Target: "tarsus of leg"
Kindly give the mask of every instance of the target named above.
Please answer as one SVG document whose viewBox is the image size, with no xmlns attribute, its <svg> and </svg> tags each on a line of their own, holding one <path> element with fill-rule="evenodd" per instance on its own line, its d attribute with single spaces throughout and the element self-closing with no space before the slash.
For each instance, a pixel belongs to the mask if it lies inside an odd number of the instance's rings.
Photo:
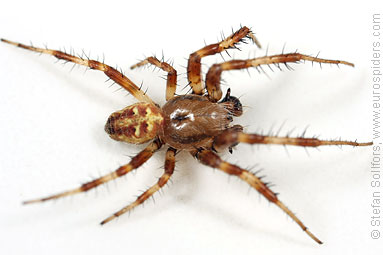
<svg viewBox="0 0 383 255">
<path fill-rule="evenodd" d="M 23 204 L 28 204 L 42 202 L 68 196 L 87 191 L 107 182 L 108 182 L 124 175 L 139 167 L 149 159 L 154 153 L 156 151 L 161 147 L 161 143 L 155 141 L 149 145 L 142 151 L 134 157 L 132 159 L 129 163 L 120 167 L 115 171 L 101 177 L 92 181 L 88 182 L 77 188 L 50 196 L 43 198 L 25 201 Z"/>
<path fill-rule="evenodd" d="M 39 48 L 22 44 L 20 43 L 10 41 L 5 39 L 1 39 L 2 42 L 6 43 L 25 49 L 54 56 L 58 59 L 63 60 L 85 66 L 91 69 L 98 70 L 103 72 L 112 80 L 118 84 L 132 94 L 137 100 L 153 104 L 155 104 L 149 96 L 148 96 L 129 79 L 124 75 L 118 71 L 114 68 L 110 66 L 95 60 L 86 59 L 79 57 L 60 51 L 48 49 Z"/>
<path fill-rule="evenodd" d="M 246 170 L 222 160 L 217 154 L 211 151 L 207 150 L 203 150 L 201 151 L 197 151 L 192 153 L 200 162 L 213 168 L 217 168 L 230 175 L 234 175 L 246 182 L 255 189 L 266 198 L 266 199 L 275 204 L 281 209 L 299 225 L 303 231 L 319 244 L 323 243 L 313 234 L 307 228 L 298 217 L 296 217 L 292 211 L 285 206 L 278 198 L 276 194 L 259 178 L 252 173 Z"/>
<path fill-rule="evenodd" d="M 166 154 L 165 165 L 164 169 L 165 169 L 163 175 L 159 178 L 157 183 L 156 184 L 152 186 L 137 198 L 134 202 L 123 208 L 104 220 L 99 224 L 103 225 L 114 219 L 131 210 L 145 201 L 164 186 L 167 183 L 174 171 L 175 165 L 175 158 L 176 150 L 172 148 L 169 148 Z"/>
</svg>

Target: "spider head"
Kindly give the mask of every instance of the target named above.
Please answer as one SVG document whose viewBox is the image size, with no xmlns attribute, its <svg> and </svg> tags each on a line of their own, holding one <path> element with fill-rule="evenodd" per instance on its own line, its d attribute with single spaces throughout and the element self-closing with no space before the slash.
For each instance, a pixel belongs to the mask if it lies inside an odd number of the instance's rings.
<svg viewBox="0 0 383 255">
<path fill-rule="evenodd" d="M 129 143 L 138 144 L 144 143 L 153 139 L 157 136 L 158 132 L 162 129 L 163 123 L 163 114 L 160 108 L 148 103 L 141 102 L 129 106 L 119 111 L 112 113 L 108 119 L 104 129 L 112 139 Z"/>
</svg>

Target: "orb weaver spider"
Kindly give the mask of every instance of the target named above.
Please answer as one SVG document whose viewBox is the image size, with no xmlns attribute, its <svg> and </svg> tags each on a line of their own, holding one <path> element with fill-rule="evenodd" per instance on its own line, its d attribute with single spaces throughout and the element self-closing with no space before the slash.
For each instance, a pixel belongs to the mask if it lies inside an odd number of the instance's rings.
<svg viewBox="0 0 383 255">
<path fill-rule="evenodd" d="M 232 48 L 237 48 L 237 44 L 247 39 L 251 40 L 261 49 L 261 45 L 248 27 L 243 27 L 218 43 L 208 45 L 191 54 L 188 60 L 187 77 L 193 94 L 176 95 L 177 77 L 177 71 L 169 64 L 154 57 L 149 57 L 131 67 L 131 69 L 149 64 L 153 65 L 167 72 L 166 99 L 166 104 L 161 107 L 157 104 L 144 92 L 123 74 L 114 68 L 101 62 L 73 55 L 60 51 L 29 46 L 4 39 L 0 41 L 25 49 L 54 56 L 58 59 L 85 66 L 91 69 L 102 71 L 112 80 L 133 95 L 139 102 L 111 114 L 105 126 L 105 130 L 113 140 L 135 144 L 150 143 L 147 147 L 132 158 L 130 162 L 120 167 L 115 171 L 86 183 L 77 188 L 39 199 L 25 201 L 24 204 L 42 202 L 87 191 L 126 174 L 139 167 L 148 160 L 164 145 L 168 145 L 164 167 L 164 172 L 156 184 L 152 186 L 144 192 L 132 203 L 126 206 L 101 222 L 102 225 L 129 211 L 142 203 L 163 187 L 168 182 L 174 171 L 176 153 L 182 150 L 187 151 L 201 163 L 238 177 L 247 183 L 261 194 L 269 201 L 277 206 L 296 222 L 305 233 L 318 243 L 322 243 L 292 212 L 278 197 L 270 188 L 268 184 L 262 181 L 255 173 L 225 161 L 220 158 L 217 153 L 227 148 L 231 152 L 232 148 L 240 143 L 255 144 L 273 144 L 312 147 L 327 145 L 340 145 L 363 146 L 372 145 L 372 142 L 362 143 L 339 140 L 321 140 L 317 138 L 278 136 L 245 133 L 240 125 L 230 125 L 234 117 L 242 116 L 242 105 L 239 99 L 231 95 L 229 88 L 224 98 L 220 85 L 222 71 L 245 69 L 252 67 L 258 68 L 264 65 L 275 65 L 308 61 L 331 64 L 355 66 L 351 63 L 345 61 L 324 59 L 298 53 L 292 53 L 266 56 L 250 59 L 228 61 L 212 65 L 207 72 L 204 85 L 202 80 L 201 67 L 201 59 L 206 56 L 213 55 Z"/>
</svg>

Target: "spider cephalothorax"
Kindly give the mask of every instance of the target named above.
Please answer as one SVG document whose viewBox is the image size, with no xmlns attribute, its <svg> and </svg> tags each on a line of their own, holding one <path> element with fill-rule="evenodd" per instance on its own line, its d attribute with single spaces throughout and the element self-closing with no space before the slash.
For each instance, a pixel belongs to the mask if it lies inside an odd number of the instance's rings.
<svg viewBox="0 0 383 255">
<path fill-rule="evenodd" d="M 210 102 L 207 97 L 198 95 L 185 95 L 175 97 L 167 102 L 162 108 L 164 115 L 164 125 L 159 136 L 162 141 L 176 149 L 193 151 L 196 148 L 212 148 L 213 138 L 229 127 L 229 125 L 232 120 L 232 115 L 227 108 L 227 105 Z"/>
<path fill-rule="evenodd" d="M 103 63 L 54 50 L 38 48 L 1 39 L 1 41 L 26 49 L 42 53 L 50 54 L 59 59 L 86 66 L 92 69 L 102 71 L 111 79 L 132 94 L 139 102 L 114 113 L 109 118 L 105 126 L 105 131 L 115 140 L 131 143 L 139 144 L 151 141 L 148 146 L 137 155 L 127 164 L 122 166 L 111 173 L 84 184 L 78 188 L 40 199 L 25 201 L 26 204 L 45 201 L 87 191 L 109 181 L 124 175 L 139 167 L 164 145 L 168 145 L 164 167 L 165 171 L 156 184 L 151 187 L 138 197 L 136 201 L 123 208 L 100 223 L 104 224 L 141 204 L 167 183 L 174 171 L 176 151 L 186 150 L 203 164 L 219 169 L 228 174 L 237 176 L 259 192 L 270 202 L 275 204 L 291 217 L 310 237 L 318 243 L 322 243 L 278 198 L 276 193 L 254 173 L 224 161 L 218 156 L 217 152 L 227 148 L 231 151 L 232 147 L 240 143 L 257 144 L 277 144 L 315 147 L 325 145 L 342 145 L 365 146 L 373 144 L 336 140 L 320 140 L 316 138 L 267 136 L 260 134 L 248 134 L 243 132 L 242 126 L 238 125 L 230 126 L 231 121 L 242 114 L 242 105 L 236 97 L 230 95 L 230 89 L 223 100 L 220 85 L 221 75 L 223 71 L 270 65 L 293 63 L 306 60 L 314 62 L 354 66 L 347 61 L 323 59 L 297 53 L 282 54 L 241 60 L 233 60 L 213 65 L 206 74 L 205 84 L 202 83 L 201 66 L 201 59 L 206 56 L 213 55 L 234 47 L 247 37 L 261 47 L 249 28 L 243 27 L 230 36 L 218 43 L 206 46 L 190 55 L 187 70 L 188 78 L 193 94 L 175 96 L 177 79 L 177 72 L 172 66 L 153 57 L 149 57 L 135 65 L 131 68 L 149 64 L 155 65 L 168 73 L 167 79 L 166 96 L 167 103 L 161 108 L 150 99 L 144 92 L 125 76 L 112 67 Z"/>
</svg>

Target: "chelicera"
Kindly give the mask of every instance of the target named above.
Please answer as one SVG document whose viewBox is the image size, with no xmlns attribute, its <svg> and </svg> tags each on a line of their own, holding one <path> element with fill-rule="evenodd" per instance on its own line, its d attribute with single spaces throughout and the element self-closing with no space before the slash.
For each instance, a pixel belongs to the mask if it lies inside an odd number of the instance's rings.
<svg viewBox="0 0 383 255">
<path fill-rule="evenodd" d="M 220 85 L 222 71 L 259 67 L 266 65 L 276 65 L 306 61 L 353 66 L 353 64 L 345 61 L 324 59 L 297 53 L 282 54 L 241 60 L 234 60 L 212 65 L 208 71 L 203 83 L 201 71 L 201 59 L 206 56 L 213 55 L 232 48 L 246 39 L 250 39 L 260 47 L 259 43 L 249 28 L 243 27 L 219 43 L 208 45 L 190 55 L 187 68 L 187 77 L 193 94 L 180 95 L 176 96 L 177 72 L 171 65 L 154 57 L 149 57 L 133 66 L 134 68 L 149 64 L 153 65 L 167 72 L 166 99 L 166 104 L 161 107 L 157 104 L 145 93 L 123 74 L 112 67 L 101 62 L 76 56 L 60 51 L 33 47 L 3 39 L 0 41 L 33 51 L 51 55 L 61 60 L 71 62 L 104 72 L 109 78 L 133 95 L 139 102 L 111 114 L 105 126 L 105 130 L 111 138 L 119 141 L 136 144 L 149 143 L 146 148 L 132 158 L 129 163 L 106 175 L 84 184 L 77 188 L 43 198 L 23 202 L 27 204 L 46 201 L 87 191 L 107 182 L 122 176 L 139 167 L 164 145 L 168 147 L 166 154 L 163 174 L 156 183 L 143 193 L 132 203 L 126 206 L 101 222 L 102 225 L 129 211 L 141 204 L 167 183 L 174 171 L 176 153 L 183 150 L 188 152 L 201 163 L 211 167 L 219 169 L 228 174 L 237 176 L 259 192 L 269 201 L 280 208 L 300 226 L 302 230 L 318 243 L 322 243 L 287 207 L 260 177 L 248 170 L 222 160 L 217 154 L 223 150 L 230 149 L 239 143 L 258 144 L 273 144 L 315 147 L 325 145 L 340 145 L 367 146 L 373 144 L 336 140 L 322 140 L 315 138 L 269 136 L 255 133 L 251 134 L 245 133 L 240 125 L 230 125 L 234 118 L 242 115 L 242 106 L 239 99 L 231 95 L 229 89 L 224 97 Z"/>
</svg>

